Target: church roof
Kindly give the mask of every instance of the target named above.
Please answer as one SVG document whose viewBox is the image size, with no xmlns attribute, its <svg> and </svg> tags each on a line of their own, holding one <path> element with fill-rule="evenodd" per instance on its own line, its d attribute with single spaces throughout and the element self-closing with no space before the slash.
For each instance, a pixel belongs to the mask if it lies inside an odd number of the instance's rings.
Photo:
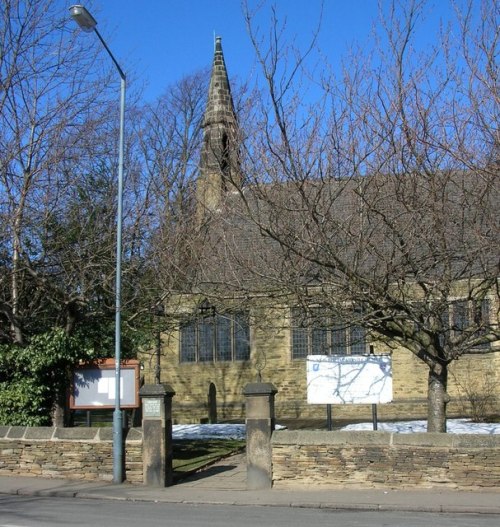
<svg viewBox="0 0 500 527">
<path fill-rule="evenodd" d="M 198 266 L 194 289 L 214 288 L 227 293 L 242 291 L 269 292 L 296 283 L 297 287 L 312 283 L 337 283 L 350 273 L 356 273 L 363 280 L 375 284 L 385 281 L 442 280 L 445 272 L 457 278 L 479 276 L 498 264 L 498 252 L 491 251 L 495 231 L 490 211 L 495 207 L 482 196 L 498 200 L 498 182 L 493 188 L 472 173 L 448 171 L 422 174 L 410 171 L 402 174 L 378 174 L 342 178 L 308 175 L 274 183 L 269 183 L 269 173 L 245 188 L 234 176 L 223 186 L 218 179 L 209 189 L 221 193 L 210 208 L 201 203 L 207 213 L 203 218 L 203 241 L 199 248 Z M 237 141 L 220 144 L 221 134 L 236 129 L 236 119 L 220 37 L 217 37 L 208 99 L 204 122 L 205 141 L 200 171 L 225 174 L 222 166 L 238 147 Z"/>
</svg>

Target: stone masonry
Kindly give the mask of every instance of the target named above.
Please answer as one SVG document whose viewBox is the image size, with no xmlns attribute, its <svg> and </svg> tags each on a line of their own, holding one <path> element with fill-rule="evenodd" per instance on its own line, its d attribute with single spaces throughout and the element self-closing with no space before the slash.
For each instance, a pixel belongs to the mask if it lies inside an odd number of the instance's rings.
<svg viewBox="0 0 500 527">
<path fill-rule="evenodd" d="M 272 382 L 278 390 L 276 401 L 276 419 L 311 418 L 325 418 L 325 405 L 307 405 L 306 365 L 304 360 L 294 360 L 291 356 L 291 335 L 287 318 L 288 308 L 251 309 L 251 319 L 265 321 L 251 328 L 251 360 L 247 362 L 217 362 L 185 363 L 179 362 L 180 333 L 177 328 L 163 335 L 161 361 L 162 381 L 170 384 L 177 394 L 174 403 L 174 418 L 176 422 L 197 422 L 208 417 L 208 394 L 211 383 L 217 388 L 217 415 L 220 420 L 235 419 L 243 420 L 245 415 L 245 402 L 242 394 L 246 383 L 255 382 L 258 373 L 255 364 L 259 357 L 265 357 L 262 378 L 263 382 Z M 409 351 L 397 346 L 391 350 L 381 343 L 373 340 L 375 354 L 392 352 L 393 378 L 393 403 L 378 406 L 378 415 L 380 420 L 408 418 L 425 418 L 427 407 L 427 382 L 428 368 Z M 449 377 L 449 392 L 451 399 L 448 409 L 448 417 L 468 415 L 467 389 L 477 396 L 488 393 L 493 409 L 500 399 L 500 353 L 465 356 L 452 365 Z M 333 405 L 333 419 L 371 419 L 371 405 Z M 140 357 L 144 367 L 145 383 L 154 383 L 155 356 L 144 352 Z M 185 301 L 179 308 L 180 314 L 186 314 L 195 310 L 196 302 Z"/>
<path fill-rule="evenodd" d="M 301 486 L 316 486 L 338 488 L 354 487 L 359 488 L 423 488 L 436 487 L 462 489 L 498 488 L 500 484 L 500 436 L 436 434 L 424 433 L 405 434 L 374 432 L 313 432 L 275 431 L 272 438 L 273 484 L 276 489 Z"/>
<path fill-rule="evenodd" d="M 0 475 L 38 476 L 42 477 L 113 481 L 113 471 L 112 428 L 64 428 L 0 426 Z M 128 482 L 142 484 L 143 479 L 142 460 L 142 432 L 138 429 L 132 429 L 127 432 L 125 442 L 125 477 Z"/>
</svg>

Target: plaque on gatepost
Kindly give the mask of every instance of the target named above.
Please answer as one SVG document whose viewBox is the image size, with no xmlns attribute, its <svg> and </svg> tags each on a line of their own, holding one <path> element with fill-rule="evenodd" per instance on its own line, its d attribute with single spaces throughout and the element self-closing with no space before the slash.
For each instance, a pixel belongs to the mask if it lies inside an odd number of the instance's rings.
<svg viewBox="0 0 500 527">
<path fill-rule="evenodd" d="M 163 402 L 161 398 L 143 398 L 143 416 L 148 419 L 155 418 L 161 419 L 162 415 L 162 404 Z"/>
<path fill-rule="evenodd" d="M 144 385 L 139 392 L 142 401 L 143 431 L 143 478 L 144 484 L 149 486 L 164 487 L 171 485 L 173 480 L 172 453 L 172 399 L 175 394 L 174 390 L 167 384 L 157 384 L 153 385 Z"/>
</svg>

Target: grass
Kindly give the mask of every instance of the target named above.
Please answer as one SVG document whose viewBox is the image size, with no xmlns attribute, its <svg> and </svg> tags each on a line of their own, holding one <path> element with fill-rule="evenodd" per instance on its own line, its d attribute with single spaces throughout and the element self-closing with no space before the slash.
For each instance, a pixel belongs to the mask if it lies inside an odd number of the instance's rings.
<svg viewBox="0 0 500 527">
<path fill-rule="evenodd" d="M 188 476 L 196 471 L 232 454 L 243 451 L 245 447 L 245 440 L 223 439 L 207 439 L 203 440 L 173 440 L 173 458 L 174 480 L 179 480 Z"/>
</svg>

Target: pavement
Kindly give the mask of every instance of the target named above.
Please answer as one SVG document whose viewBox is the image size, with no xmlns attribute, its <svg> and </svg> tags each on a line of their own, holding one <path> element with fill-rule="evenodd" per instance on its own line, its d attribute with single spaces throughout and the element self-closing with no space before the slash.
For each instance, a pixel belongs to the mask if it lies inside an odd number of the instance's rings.
<svg viewBox="0 0 500 527">
<path fill-rule="evenodd" d="M 87 499 L 101 499 L 194 504 L 206 504 L 252 506 L 272 506 L 318 508 L 345 510 L 370 510 L 426 512 L 500 514 L 500 489 L 466 491 L 435 489 L 404 490 L 364 489 L 346 488 L 340 489 L 309 487 L 289 487 L 258 491 L 246 489 L 246 472 L 245 453 L 229 457 L 167 488 L 104 482 L 12 476 L 0 476 L 0 494 L 47 497 L 65 497 Z"/>
</svg>

